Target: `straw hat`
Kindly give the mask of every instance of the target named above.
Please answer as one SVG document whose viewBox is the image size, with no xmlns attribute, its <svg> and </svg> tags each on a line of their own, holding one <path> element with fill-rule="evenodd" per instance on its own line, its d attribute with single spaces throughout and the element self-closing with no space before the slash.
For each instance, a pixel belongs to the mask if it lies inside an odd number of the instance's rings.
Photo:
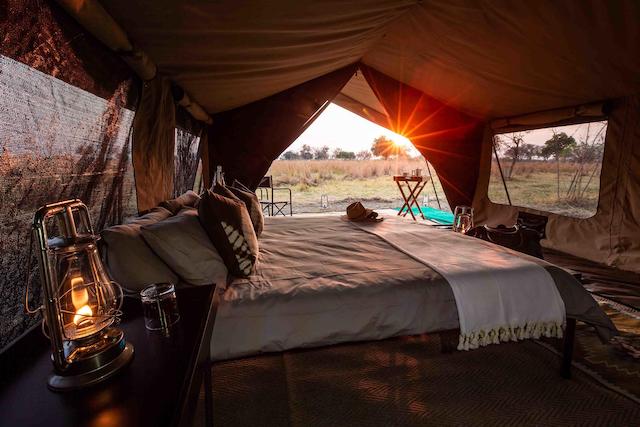
<svg viewBox="0 0 640 427">
<path fill-rule="evenodd" d="M 372 221 L 376 221 L 379 214 L 371 209 L 365 208 L 361 202 L 354 202 L 348 206 L 346 210 L 347 214 L 347 218 L 352 221 L 365 221 L 369 220 Z"/>
</svg>

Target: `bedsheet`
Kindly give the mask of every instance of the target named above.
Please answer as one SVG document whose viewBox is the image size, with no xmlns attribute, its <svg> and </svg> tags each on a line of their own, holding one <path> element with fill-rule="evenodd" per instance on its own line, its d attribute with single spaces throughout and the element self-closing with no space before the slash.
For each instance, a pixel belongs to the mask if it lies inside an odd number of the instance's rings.
<svg viewBox="0 0 640 427">
<path fill-rule="evenodd" d="M 336 216 L 268 217 L 260 241 L 260 254 L 255 274 L 247 278 L 234 280 L 222 294 L 211 343 L 211 355 L 214 360 L 219 360 L 295 348 L 320 346 L 345 342 L 382 339 L 391 337 L 454 329 L 459 327 L 457 308 L 451 288 L 444 278 L 434 270 L 375 236 Z M 565 305 L 567 315 L 594 325 L 604 340 L 615 334 L 615 328 L 593 299 L 570 274 L 550 264 L 541 262 L 554 279 Z M 388 217 L 385 224 L 405 228 L 410 220 Z M 425 238 L 434 239 L 433 229 L 425 225 L 417 233 L 424 233 Z M 494 250 L 506 250 L 496 246 Z"/>
</svg>

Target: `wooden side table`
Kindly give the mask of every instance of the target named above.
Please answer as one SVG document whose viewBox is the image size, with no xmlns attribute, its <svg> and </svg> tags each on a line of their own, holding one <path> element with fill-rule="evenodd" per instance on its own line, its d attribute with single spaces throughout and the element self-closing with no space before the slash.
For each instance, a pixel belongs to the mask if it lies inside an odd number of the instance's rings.
<svg viewBox="0 0 640 427">
<path fill-rule="evenodd" d="M 419 196 L 430 179 L 430 177 L 416 176 L 406 176 L 400 175 L 396 176 L 392 176 L 397 185 L 404 200 L 404 203 L 397 214 L 405 217 L 409 212 L 414 220 L 416 220 L 416 218 L 412 211 L 412 206 L 416 206 L 421 214 L 422 219 L 426 219 L 423 214 L 418 201 Z M 405 194 L 404 189 L 405 185 L 408 192 Z"/>
<path fill-rule="evenodd" d="M 124 427 L 165 426 L 191 426 L 201 384 L 205 383 L 207 425 L 212 425 L 212 403 L 210 352 L 210 344 L 218 301 L 215 285 L 179 289 L 176 291 L 180 318 L 169 335 L 145 329 L 141 301 L 127 298 L 123 306 L 124 315 L 119 327 L 124 330 L 126 339 L 135 346 L 134 360 L 124 370 L 105 382 L 85 389 L 61 393 L 52 392 L 47 387 L 47 377 L 53 369 L 50 344 L 37 327 L 0 356 L 0 426 L 110 426 Z"/>
</svg>

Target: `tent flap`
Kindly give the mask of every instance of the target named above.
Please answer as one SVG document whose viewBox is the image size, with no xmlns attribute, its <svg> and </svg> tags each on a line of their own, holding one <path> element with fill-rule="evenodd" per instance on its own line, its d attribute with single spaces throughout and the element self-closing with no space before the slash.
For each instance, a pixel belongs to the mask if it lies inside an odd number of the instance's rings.
<svg viewBox="0 0 640 427">
<path fill-rule="evenodd" d="M 370 85 L 384 106 L 389 115 L 391 123 L 390 129 L 408 138 L 420 152 L 435 168 L 450 206 L 472 205 L 479 170 L 480 152 L 484 122 L 460 112 L 426 95 L 420 91 L 362 64 L 361 69 Z"/>
<path fill-rule="evenodd" d="M 174 172 L 174 155 L 176 118 L 174 101 L 169 80 L 160 75 L 151 80 L 144 82 L 139 105 L 134 118 L 133 129 L 132 162 L 134 166 L 137 196 L 138 211 L 143 212 L 157 206 L 161 201 L 173 198 Z"/>
<path fill-rule="evenodd" d="M 222 166 L 227 180 L 237 179 L 251 188 L 256 188 L 273 161 L 292 143 L 317 116 L 317 112 L 333 99 L 356 71 L 357 65 L 353 64 L 243 107 L 214 115 L 212 124 L 209 129 L 209 164 L 211 173 L 218 164 Z"/>
</svg>

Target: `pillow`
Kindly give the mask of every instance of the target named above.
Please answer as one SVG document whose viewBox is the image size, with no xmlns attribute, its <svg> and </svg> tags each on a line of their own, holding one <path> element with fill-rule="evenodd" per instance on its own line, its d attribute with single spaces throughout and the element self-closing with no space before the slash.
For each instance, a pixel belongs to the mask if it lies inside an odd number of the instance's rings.
<svg viewBox="0 0 640 427">
<path fill-rule="evenodd" d="M 141 230 L 143 238 L 155 253 L 180 276 L 183 281 L 193 285 L 202 285 L 215 283 L 221 286 L 226 285 L 228 271 L 223 261 L 200 223 L 197 210 L 193 208 L 184 208 L 177 215 L 156 223 L 144 226 Z"/>
<path fill-rule="evenodd" d="M 242 201 L 226 197 L 209 190 L 203 194 L 198 207 L 200 221 L 216 249 L 224 261 L 229 271 L 236 276 L 245 277 L 251 274 L 258 256 L 258 242 L 247 209 Z"/>
<path fill-rule="evenodd" d="M 237 180 L 235 180 L 233 184 L 229 189 L 235 196 L 244 202 L 246 206 L 257 237 L 260 237 L 264 227 L 264 218 L 261 205 L 256 194 Z"/>
<path fill-rule="evenodd" d="M 171 212 L 161 207 L 156 207 L 144 215 L 133 220 L 127 224 L 119 225 L 108 228 L 101 232 L 103 240 L 106 244 L 106 255 L 107 267 L 113 280 L 120 284 L 123 288 L 133 291 L 139 291 L 150 284 L 164 282 L 176 284 L 179 278 L 161 259 L 157 257 L 143 239 L 140 233 L 140 228 L 145 225 L 149 225 L 155 223 L 171 216 Z"/>
<path fill-rule="evenodd" d="M 131 224 L 144 225 L 157 222 L 162 220 L 172 215 L 172 212 L 165 208 L 159 206 L 146 211 L 143 215 L 132 217 L 125 219 L 124 224 Z"/>
<path fill-rule="evenodd" d="M 220 185 L 216 183 L 211 189 L 213 193 L 232 199 L 237 201 L 240 200 L 230 189 L 225 186 Z"/>
<path fill-rule="evenodd" d="M 184 207 L 196 207 L 200 199 L 200 197 L 193 191 L 190 190 L 176 198 L 164 201 L 159 204 L 159 206 L 165 208 L 175 215 Z"/>
</svg>

